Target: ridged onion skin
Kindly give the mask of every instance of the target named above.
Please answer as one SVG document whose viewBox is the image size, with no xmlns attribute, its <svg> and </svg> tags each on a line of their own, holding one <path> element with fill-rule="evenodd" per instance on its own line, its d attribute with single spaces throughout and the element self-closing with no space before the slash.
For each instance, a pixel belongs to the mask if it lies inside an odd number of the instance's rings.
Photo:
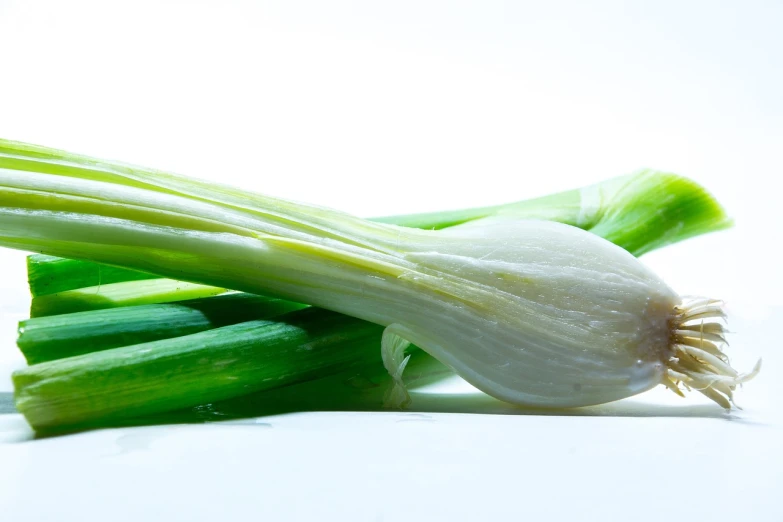
<svg viewBox="0 0 783 522">
<path fill-rule="evenodd" d="M 684 383 L 729 409 L 735 387 L 758 373 L 758 365 L 750 374 L 740 375 L 730 367 L 721 349 L 725 344 L 722 305 L 715 300 L 682 298 L 642 263 L 614 244 L 576 228 L 552 222 L 518 221 L 481 223 L 443 231 L 449 240 L 439 240 L 437 245 L 415 245 L 403 257 L 417 265 L 470 282 L 451 287 L 460 306 L 443 309 L 441 321 L 433 320 L 425 304 L 399 313 L 403 320 L 391 327 L 397 335 L 420 346 L 453 368 L 471 384 L 502 400 L 523 405 L 545 407 L 568 407 L 598 404 L 631 396 L 663 384 L 680 393 L 677 383 Z M 394 377 L 394 365 L 387 365 Z"/>
<path fill-rule="evenodd" d="M 727 408 L 735 386 L 756 374 L 740 375 L 725 363 L 719 305 L 709 300 L 685 301 L 628 252 L 605 240 L 570 225 L 508 218 L 480 220 L 460 228 L 437 231 L 417 230 L 370 222 L 328 209 L 299 204 L 180 177 L 77 156 L 65 157 L 56 151 L 27 148 L 0 162 L 0 245 L 136 269 L 181 280 L 277 296 L 329 309 L 389 327 L 388 339 L 401 338 L 419 346 L 486 393 L 515 404 L 545 407 L 569 407 L 602 403 L 630 396 L 663 383 L 679 391 L 678 382 L 695 387 Z M 693 329 L 699 320 L 707 321 L 699 331 Z"/>
</svg>

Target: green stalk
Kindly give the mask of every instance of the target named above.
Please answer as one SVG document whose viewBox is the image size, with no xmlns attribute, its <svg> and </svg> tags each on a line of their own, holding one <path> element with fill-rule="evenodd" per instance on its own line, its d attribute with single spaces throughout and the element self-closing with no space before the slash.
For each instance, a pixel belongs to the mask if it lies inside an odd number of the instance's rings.
<svg viewBox="0 0 783 522">
<path fill-rule="evenodd" d="M 88 287 L 101 287 L 110 284 L 158 278 L 157 276 L 147 273 L 120 268 L 102 264 L 38 254 L 27 256 L 27 263 L 28 280 L 30 291 L 33 297 L 55 294 Z"/>
<path fill-rule="evenodd" d="M 251 321 L 181 337 L 82 355 L 35 365 L 13 373 L 17 407 L 36 431 L 41 433 L 82 428 L 185 408 L 337 373 L 378 359 L 377 350 L 367 349 L 370 344 L 380 342 L 382 327 L 337 313 L 316 309 L 309 309 L 290 313 L 273 321 Z"/>
<path fill-rule="evenodd" d="M 228 291 L 224 288 L 173 280 L 156 278 L 150 279 L 120 282 L 75 289 L 52 294 L 33 297 L 31 304 L 30 316 L 34 318 L 89 311 L 100 311 L 106 309 L 196 299 L 219 295 Z"/>
<path fill-rule="evenodd" d="M 392 380 L 379 358 L 368 361 L 361 359 L 359 342 L 353 354 L 356 359 L 344 359 L 342 368 L 333 367 L 335 373 L 325 374 L 319 371 L 317 378 L 267 388 L 251 393 L 221 400 L 210 398 L 199 404 L 166 411 L 157 408 L 147 409 L 146 413 L 139 415 L 114 414 L 109 416 L 93 416 L 88 420 L 71 423 L 67 421 L 69 414 L 46 426 L 39 425 L 36 431 L 37 436 L 51 436 L 69 432 L 112 427 L 126 427 L 165 424 L 198 423 L 236 420 L 254 417 L 304 411 L 375 411 L 384 410 L 384 399 Z M 416 403 L 419 412 L 425 398 L 437 401 L 438 407 L 442 407 L 444 397 L 418 392 L 421 387 L 440 382 L 454 375 L 453 371 L 421 350 L 413 350 L 406 371 L 406 383 L 417 398 Z M 380 335 L 367 335 L 366 343 L 374 344 L 380 341 Z M 481 395 L 485 399 L 491 403 L 492 398 Z M 470 404 L 476 402 L 476 397 L 471 397 Z M 339 343 L 332 348 L 340 350 Z M 144 400 L 143 394 L 139 393 L 140 400 Z"/>
<path fill-rule="evenodd" d="M 289 301 L 243 293 L 236 293 L 172 303 L 141 305 L 27 319 L 20 322 L 17 343 L 29 365 L 114 348 L 187 335 L 228 325 L 254 320 L 271 318 L 307 306 Z"/>
<path fill-rule="evenodd" d="M 30 314 L 33 318 L 112 308 L 181 301 L 219 295 L 228 291 L 223 288 L 162 278 L 152 274 L 89 261 L 63 258 L 35 253 L 27 257 L 28 283 L 32 296 Z"/>
<path fill-rule="evenodd" d="M 534 219 L 560 222 L 590 231 L 620 246 L 637 257 L 643 254 L 686 239 L 730 227 L 733 223 L 719 203 L 699 184 L 675 174 L 647 169 L 585 187 L 509 204 L 471 209 L 380 218 L 376 221 L 424 229 L 441 229 L 485 218 L 504 219 Z"/>
</svg>

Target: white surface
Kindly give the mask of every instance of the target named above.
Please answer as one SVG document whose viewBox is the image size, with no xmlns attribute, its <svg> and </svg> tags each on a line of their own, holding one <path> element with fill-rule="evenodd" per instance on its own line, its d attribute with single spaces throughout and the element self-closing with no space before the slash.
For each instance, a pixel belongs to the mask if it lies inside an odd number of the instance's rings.
<svg viewBox="0 0 783 522">
<path fill-rule="evenodd" d="M 574 519 L 579 520 L 783 520 L 779 493 L 783 485 L 780 325 L 783 320 L 778 237 L 783 147 L 783 5 L 779 2 L 456 3 L 184 2 L 4 2 L 0 2 L 0 136 L 164 168 L 369 216 L 497 203 L 578 186 L 646 166 L 683 173 L 707 185 L 737 218 L 735 229 L 655 252 L 644 259 L 682 294 L 706 294 L 727 299 L 731 313 L 733 362 L 744 369 L 763 355 L 763 373 L 737 395 L 745 410 L 727 417 L 694 394 L 684 401 L 663 390 L 573 417 L 448 413 L 300 413 L 236 425 L 174 426 L 103 431 L 20 443 L 26 432 L 20 416 L 0 414 L 0 520 L 354 520 L 361 521 Z M 13 344 L 15 322 L 26 314 L 23 253 L 1 251 L 0 262 L 0 393 L 12 389 L 6 377 L 22 361 Z M 487 411 L 510 413 L 494 404 Z"/>
</svg>

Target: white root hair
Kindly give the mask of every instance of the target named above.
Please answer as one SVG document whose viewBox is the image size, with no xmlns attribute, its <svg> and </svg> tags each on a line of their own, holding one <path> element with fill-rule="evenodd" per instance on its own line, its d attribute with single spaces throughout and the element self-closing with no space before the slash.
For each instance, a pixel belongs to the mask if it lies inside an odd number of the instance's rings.
<svg viewBox="0 0 783 522">
<path fill-rule="evenodd" d="M 749 373 L 740 373 L 731 367 L 728 356 L 722 350 L 727 346 L 724 305 L 722 301 L 705 298 L 685 298 L 682 303 L 674 308 L 674 312 L 669 320 L 670 334 L 670 353 L 663 382 L 665 386 L 679 395 L 684 396 L 680 386 L 698 391 L 725 408 L 737 407 L 733 399 L 733 393 L 737 386 L 754 378 L 762 368 L 760 359 Z"/>
</svg>

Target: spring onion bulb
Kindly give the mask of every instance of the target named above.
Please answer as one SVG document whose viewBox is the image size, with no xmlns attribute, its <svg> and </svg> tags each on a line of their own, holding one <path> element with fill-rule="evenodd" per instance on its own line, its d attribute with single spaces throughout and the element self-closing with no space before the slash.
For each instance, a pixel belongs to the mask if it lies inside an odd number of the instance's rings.
<svg viewBox="0 0 783 522">
<path fill-rule="evenodd" d="M 0 154 L 0 245 L 66 257 L 96 261 L 191 282 L 272 295 L 325 308 L 382 325 L 384 362 L 398 385 L 392 400 L 400 405 L 406 401 L 403 379 L 405 346 L 413 342 L 484 392 L 511 403 L 542 407 L 570 407 L 603 403 L 634 395 L 661 384 L 681 393 L 680 385 L 696 389 L 728 409 L 736 386 L 756 375 L 759 365 L 746 375 L 738 373 L 726 362 L 721 304 L 713 300 L 681 297 L 628 252 L 597 236 L 566 224 L 499 217 L 482 219 L 446 230 L 418 230 L 367 221 L 328 209 L 291 202 L 163 173 L 107 162 L 33 146 L 3 142 Z"/>
</svg>

